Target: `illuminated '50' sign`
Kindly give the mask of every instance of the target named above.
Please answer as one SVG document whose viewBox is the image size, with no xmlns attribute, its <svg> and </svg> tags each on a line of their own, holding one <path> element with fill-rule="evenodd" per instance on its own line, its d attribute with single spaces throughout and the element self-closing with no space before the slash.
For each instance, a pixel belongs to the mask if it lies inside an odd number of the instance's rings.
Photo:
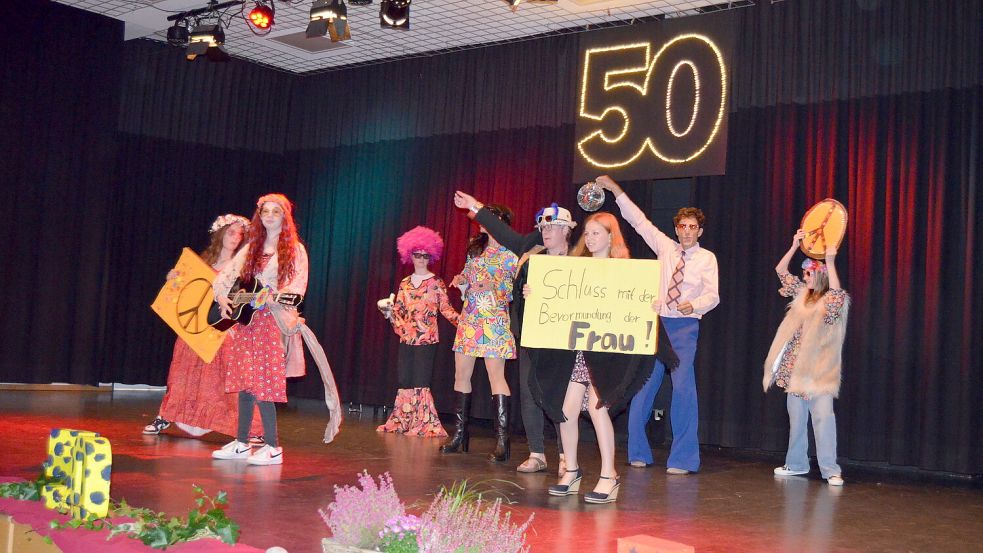
<svg viewBox="0 0 983 553">
<path fill-rule="evenodd" d="M 585 50 L 580 98 L 577 148 L 583 159 L 594 167 L 611 169 L 627 167 L 640 158 L 647 150 L 664 163 L 683 164 L 696 160 L 715 140 L 725 115 L 727 76 L 723 55 L 717 45 L 707 36 L 692 33 L 675 36 L 652 55 L 652 43 L 640 42 L 593 48 Z"/>
</svg>

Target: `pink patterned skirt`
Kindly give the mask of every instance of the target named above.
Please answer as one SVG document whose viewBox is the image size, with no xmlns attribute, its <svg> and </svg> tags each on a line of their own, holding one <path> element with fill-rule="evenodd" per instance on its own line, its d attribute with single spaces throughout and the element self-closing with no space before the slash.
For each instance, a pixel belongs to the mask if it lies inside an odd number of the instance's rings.
<svg viewBox="0 0 983 553">
<path fill-rule="evenodd" d="M 167 389 L 159 411 L 160 415 L 167 420 L 217 432 L 231 436 L 236 436 L 238 406 L 236 394 L 226 393 L 225 373 L 223 369 L 223 358 L 227 353 L 234 338 L 230 335 L 226 339 L 211 363 L 205 363 L 181 338 L 176 341 L 168 374 Z M 255 416 L 250 435 L 261 435 L 263 430 L 259 418 Z"/>
<path fill-rule="evenodd" d="M 386 423 L 376 428 L 377 432 L 392 432 L 425 437 L 446 437 L 447 433 L 441 425 L 432 395 L 429 388 L 414 388 L 410 389 L 398 389 L 397 395 L 392 413 Z"/>
<path fill-rule="evenodd" d="M 236 335 L 225 362 L 226 372 L 226 391 L 231 392 L 247 391 L 254 395 L 258 401 L 286 402 L 286 359 L 281 334 L 271 312 L 267 308 L 254 313 L 251 323 L 247 326 L 235 326 Z"/>
</svg>

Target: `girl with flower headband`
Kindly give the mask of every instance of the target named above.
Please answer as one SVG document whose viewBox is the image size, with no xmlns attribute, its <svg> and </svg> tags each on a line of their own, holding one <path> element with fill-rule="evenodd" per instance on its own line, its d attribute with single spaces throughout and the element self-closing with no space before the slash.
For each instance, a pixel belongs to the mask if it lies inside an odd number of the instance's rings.
<svg viewBox="0 0 983 553">
<path fill-rule="evenodd" d="M 172 422 L 191 435 L 200 436 L 211 431 L 235 436 L 237 404 L 235 395 L 225 393 L 225 373 L 221 369 L 223 360 L 235 338 L 234 333 L 228 336 L 211 363 L 205 363 L 182 339 L 177 339 L 168 375 L 167 389 L 156 418 L 143 429 L 143 433 L 154 435 L 169 427 Z M 220 271 L 231 262 L 232 258 L 245 244 L 244 236 L 250 220 L 238 215 L 226 214 L 216 218 L 209 229 L 210 239 L 209 245 L 201 254 L 201 258 L 215 270 Z M 262 428 L 258 423 L 249 428 L 250 442 L 262 446 Z M 179 271 L 173 270 L 166 275 L 168 280 L 180 278 Z"/>
<path fill-rule="evenodd" d="M 832 486 L 843 486 L 843 480 L 836 453 L 836 424 L 832 401 L 838 396 L 841 380 L 841 358 L 850 301 L 849 295 L 841 287 L 834 262 L 837 251 L 835 246 L 826 246 L 825 263 L 809 258 L 802 262 L 803 280 L 788 273 L 788 266 L 806 233 L 800 228 L 794 236 L 790 248 L 775 268 L 783 287 L 778 292 L 783 296 L 793 298 L 775 336 L 764 365 L 763 387 L 766 392 L 772 384 L 785 389 L 790 423 L 789 443 L 785 464 L 773 470 L 777 476 L 803 475 L 809 472 L 807 425 L 811 414 L 818 463 L 822 476 Z"/>
<path fill-rule="evenodd" d="M 218 459 L 246 459 L 248 463 L 258 465 L 283 464 L 283 451 L 278 441 L 275 402 L 286 402 L 286 377 L 304 375 L 302 347 L 299 343 L 302 336 L 318 364 L 325 386 L 325 397 L 332 411 L 332 420 L 325 432 L 325 441 L 330 441 L 340 424 L 337 391 L 322 349 L 294 308 L 271 301 L 254 311 L 250 324 L 236 327 L 236 338 L 225 361 L 227 392 L 238 392 L 239 418 L 235 440 L 212 453 L 212 457 Z M 247 244 L 220 273 L 213 283 L 215 297 L 225 318 L 231 315 L 232 305 L 228 295 L 237 280 L 243 283 L 257 281 L 273 294 L 286 293 L 304 295 L 308 280 L 308 259 L 306 250 L 299 240 L 290 201 L 281 194 L 268 194 L 259 198 L 250 226 Z M 267 444 L 250 456 L 248 430 L 253 418 L 253 405 L 258 405 Z"/>
<path fill-rule="evenodd" d="M 398 388 L 394 408 L 390 417 L 377 431 L 402 433 L 428 437 L 446 437 L 447 433 L 441 425 L 430 388 L 433 366 L 439 342 L 438 325 L 438 313 L 456 326 L 459 315 L 451 305 L 444 282 L 429 270 L 429 265 L 440 259 L 444 245 L 439 233 L 429 228 L 418 226 L 400 236 L 397 241 L 397 248 L 402 264 L 412 264 L 414 272 L 400 281 L 398 293 L 379 303 L 380 309 L 391 324 L 400 341 L 397 364 Z"/>
</svg>

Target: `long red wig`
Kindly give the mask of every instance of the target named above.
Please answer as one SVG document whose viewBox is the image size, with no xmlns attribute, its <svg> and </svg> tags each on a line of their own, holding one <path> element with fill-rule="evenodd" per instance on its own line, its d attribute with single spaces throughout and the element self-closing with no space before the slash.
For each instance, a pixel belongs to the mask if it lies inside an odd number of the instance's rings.
<svg viewBox="0 0 983 553">
<path fill-rule="evenodd" d="M 299 241 L 296 224 L 292 212 L 293 206 L 283 194 L 272 193 L 263 196 L 258 199 L 256 208 L 251 220 L 248 236 L 249 243 L 246 258 L 240 276 L 244 282 L 252 281 L 258 274 L 262 273 L 264 266 L 262 255 L 267 233 L 260 216 L 263 205 L 268 202 L 273 202 L 280 206 L 283 211 L 283 219 L 277 245 L 278 277 L 277 287 L 282 287 L 294 276 L 296 248 Z"/>
</svg>

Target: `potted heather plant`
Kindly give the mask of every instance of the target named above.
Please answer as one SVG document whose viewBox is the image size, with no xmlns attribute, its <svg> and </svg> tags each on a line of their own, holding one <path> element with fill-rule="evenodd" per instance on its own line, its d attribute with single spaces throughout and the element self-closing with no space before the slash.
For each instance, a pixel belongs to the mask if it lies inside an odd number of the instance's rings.
<svg viewBox="0 0 983 553">
<path fill-rule="evenodd" d="M 406 513 L 406 507 L 399 499 L 388 473 L 381 475 L 377 482 L 363 470 L 358 479 L 359 486 L 335 487 L 335 500 L 319 513 L 334 537 L 322 540 L 323 553 L 349 553 L 359 551 L 378 551 L 388 553 L 508 553 L 525 552 L 530 549 L 525 543 L 525 534 L 532 522 L 532 515 L 522 525 L 511 522 L 511 513 L 503 513 L 501 496 L 491 501 L 485 499 L 486 492 L 478 491 L 466 481 L 441 489 L 427 509 L 419 516 Z"/>
</svg>

